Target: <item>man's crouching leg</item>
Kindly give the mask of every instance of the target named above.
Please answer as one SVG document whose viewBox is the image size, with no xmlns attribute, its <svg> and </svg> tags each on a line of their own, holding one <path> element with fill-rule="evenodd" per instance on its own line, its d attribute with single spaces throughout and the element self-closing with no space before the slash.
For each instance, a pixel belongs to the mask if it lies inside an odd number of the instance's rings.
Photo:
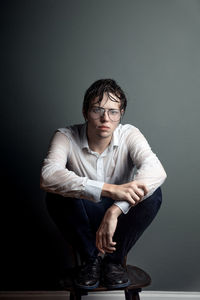
<svg viewBox="0 0 200 300">
<path fill-rule="evenodd" d="M 146 199 L 135 206 L 131 208 L 127 214 L 121 214 L 118 219 L 117 227 L 113 239 L 116 243 L 116 251 L 112 253 L 106 254 L 103 263 L 103 273 L 104 281 L 105 285 L 111 288 L 121 287 L 125 286 L 129 284 L 128 279 L 128 275 L 123 265 L 124 263 L 124 259 L 127 255 L 130 250 L 145 230 L 151 223 L 157 214 L 161 205 L 162 199 L 162 195 L 161 190 L 159 187 L 151 196 Z"/>
<path fill-rule="evenodd" d="M 112 203 L 96 203 L 86 200 L 70 198 L 66 198 L 59 195 L 49 193 L 46 198 L 47 208 L 52 218 L 60 230 L 66 240 L 77 250 L 81 257 L 82 265 L 76 277 L 75 282 L 77 287 L 90 290 L 98 287 L 100 280 L 101 267 L 102 259 L 96 246 L 96 231 L 101 222 L 106 210 Z"/>
</svg>

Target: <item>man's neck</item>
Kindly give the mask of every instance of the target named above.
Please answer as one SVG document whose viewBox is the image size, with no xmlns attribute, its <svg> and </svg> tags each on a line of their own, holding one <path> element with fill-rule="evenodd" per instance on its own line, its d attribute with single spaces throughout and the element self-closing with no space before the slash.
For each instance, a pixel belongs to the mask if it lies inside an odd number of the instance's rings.
<svg viewBox="0 0 200 300">
<path fill-rule="evenodd" d="M 93 137 L 92 140 L 88 134 L 88 144 L 91 150 L 100 154 L 103 153 L 110 143 L 110 142 L 112 138 L 112 136 L 110 136 L 106 138 L 98 137 L 98 136 L 94 139 Z"/>
</svg>

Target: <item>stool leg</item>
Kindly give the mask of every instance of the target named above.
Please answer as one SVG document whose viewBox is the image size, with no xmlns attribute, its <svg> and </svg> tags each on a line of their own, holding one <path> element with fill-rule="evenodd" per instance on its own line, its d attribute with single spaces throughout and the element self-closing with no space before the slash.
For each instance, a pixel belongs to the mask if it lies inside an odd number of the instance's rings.
<svg viewBox="0 0 200 300">
<path fill-rule="evenodd" d="M 74 300 L 74 295 L 71 291 L 70 294 L 70 300 Z"/>
<path fill-rule="evenodd" d="M 76 293 L 70 292 L 70 300 L 81 300 L 81 293 L 80 293 L 76 291 L 74 292 Z"/>
<path fill-rule="evenodd" d="M 88 295 L 88 292 L 85 290 L 78 289 L 74 289 L 74 290 L 70 292 L 70 300 L 81 300 L 81 297 L 84 295 Z"/>
<path fill-rule="evenodd" d="M 125 295 L 125 299 L 128 300 L 140 300 L 139 292 L 141 292 L 141 289 L 137 289 L 133 290 L 126 290 L 124 291 Z"/>
</svg>

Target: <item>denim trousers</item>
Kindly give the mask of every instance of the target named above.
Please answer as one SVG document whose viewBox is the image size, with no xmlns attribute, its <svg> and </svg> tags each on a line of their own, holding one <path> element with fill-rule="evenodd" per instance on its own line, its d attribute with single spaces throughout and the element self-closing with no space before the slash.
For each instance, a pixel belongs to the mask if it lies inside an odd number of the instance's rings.
<svg viewBox="0 0 200 300">
<path fill-rule="evenodd" d="M 103 197 L 101 201 L 97 203 L 84 199 L 66 198 L 57 194 L 47 193 L 46 198 L 46 203 L 48 211 L 51 217 L 56 224 L 66 240 L 75 247 L 81 256 L 81 260 L 86 261 L 89 259 L 98 255 L 98 250 L 95 245 L 96 233 L 107 209 L 113 204 L 114 200 L 109 198 Z M 136 205 L 137 206 L 132 207 L 127 214 L 122 214 L 118 217 L 118 221 L 115 233 L 112 240 L 116 242 L 116 250 L 110 254 L 106 254 L 106 260 L 116 263 L 123 263 L 125 257 L 145 230 L 148 227 L 155 217 L 160 207 L 162 200 L 162 195 L 161 188 L 158 188 L 152 195 Z"/>
</svg>

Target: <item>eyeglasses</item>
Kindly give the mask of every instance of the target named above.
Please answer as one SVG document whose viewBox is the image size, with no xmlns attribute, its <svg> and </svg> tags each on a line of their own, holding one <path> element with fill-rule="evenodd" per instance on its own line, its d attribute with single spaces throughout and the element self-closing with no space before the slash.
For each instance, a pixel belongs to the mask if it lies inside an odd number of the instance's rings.
<svg viewBox="0 0 200 300">
<path fill-rule="evenodd" d="M 119 121 L 121 117 L 121 113 L 120 110 L 116 109 L 105 109 L 101 107 L 92 107 L 90 110 L 90 114 L 91 118 L 95 120 L 101 118 L 105 113 L 106 112 L 107 112 L 109 117 L 111 121 L 115 122 Z"/>
</svg>

